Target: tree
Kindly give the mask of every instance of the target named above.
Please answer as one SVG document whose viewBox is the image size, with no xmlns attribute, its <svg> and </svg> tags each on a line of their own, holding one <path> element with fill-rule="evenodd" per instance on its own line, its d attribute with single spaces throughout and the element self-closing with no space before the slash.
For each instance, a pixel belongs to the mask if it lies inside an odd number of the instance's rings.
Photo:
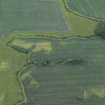
<svg viewBox="0 0 105 105">
<path fill-rule="evenodd" d="M 105 22 L 101 22 L 97 24 L 95 31 L 95 35 L 100 37 L 104 39 L 105 39 Z"/>
</svg>

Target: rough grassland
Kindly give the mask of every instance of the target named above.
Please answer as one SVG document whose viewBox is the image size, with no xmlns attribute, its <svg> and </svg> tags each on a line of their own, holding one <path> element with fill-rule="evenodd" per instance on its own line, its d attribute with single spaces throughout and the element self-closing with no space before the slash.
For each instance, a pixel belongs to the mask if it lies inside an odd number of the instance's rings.
<svg viewBox="0 0 105 105">
<path fill-rule="evenodd" d="M 6 45 L 7 40 L 1 39 L 0 42 L 0 105 L 13 105 L 17 103 L 18 101 L 22 101 L 24 100 L 24 96 L 22 95 L 24 95 L 21 89 L 21 86 L 18 80 L 17 76 L 17 72 L 21 69 L 24 64 L 26 60 L 24 59 L 26 58 L 24 54 L 19 53 L 15 51 L 10 48 L 9 49 Z"/>
</svg>

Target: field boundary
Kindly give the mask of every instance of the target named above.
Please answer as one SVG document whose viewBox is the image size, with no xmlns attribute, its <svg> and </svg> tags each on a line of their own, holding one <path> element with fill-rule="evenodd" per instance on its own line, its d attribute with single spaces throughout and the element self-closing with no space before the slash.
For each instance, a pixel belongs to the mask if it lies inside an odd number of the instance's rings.
<svg viewBox="0 0 105 105">
<path fill-rule="evenodd" d="M 29 39 L 27 38 L 32 39 L 40 39 L 38 38 L 42 39 L 45 39 L 52 40 L 50 39 L 55 40 L 63 40 L 70 39 L 70 40 L 79 38 L 80 39 L 88 39 L 96 36 L 97 35 L 85 36 L 84 37 L 77 35 L 79 36 L 57 36 L 57 34 L 54 35 L 56 36 L 44 35 L 38 35 L 28 36 L 24 37 L 26 36 L 20 36 L 22 37 L 18 36 L 14 37 L 14 38 L 7 42 L 7 45 L 12 41 L 16 39 Z"/>
<path fill-rule="evenodd" d="M 24 89 L 24 86 L 21 80 L 21 74 L 24 71 L 24 69 L 21 70 L 21 71 L 17 72 L 16 76 L 17 76 L 17 78 L 22 92 L 21 94 L 22 94 L 24 99 L 22 99 L 23 100 L 16 103 L 16 105 L 22 105 L 22 104 L 27 102 L 27 97 L 25 93 L 25 89 Z M 24 68 L 24 67 L 23 67 Z"/>
</svg>

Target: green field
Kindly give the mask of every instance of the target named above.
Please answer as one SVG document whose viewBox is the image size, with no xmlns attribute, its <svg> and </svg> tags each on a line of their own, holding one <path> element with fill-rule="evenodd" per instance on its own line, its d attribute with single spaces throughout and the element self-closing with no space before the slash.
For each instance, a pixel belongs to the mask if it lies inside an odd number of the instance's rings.
<svg viewBox="0 0 105 105">
<path fill-rule="evenodd" d="M 94 35 L 94 31 L 98 22 L 77 14 L 71 9 L 73 5 L 71 6 L 72 2 L 77 4 L 76 0 L 72 1 L 66 0 L 0 0 L 0 105 L 100 105 L 104 105 L 105 101 L 104 102 L 105 96 L 105 86 L 104 84 L 105 80 L 104 76 L 105 76 L 104 71 L 105 65 L 104 67 L 105 58 L 104 60 L 105 54 L 105 41 L 101 39 L 94 37 L 88 37 Z M 82 3 L 78 1 L 78 10 L 80 10 L 80 5 L 86 2 L 86 0 L 82 2 Z M 98 16 L 105 16 L 100 14 L 102 13 L 97 12 Z M 89 7 L 90 15 L 92 15 L 91 10 Z M 94 8 L 98 5 L 94 4 Z"/>
<path fill-rule="evenodd" d="M 52 44 L 53 50 L 47 54 L 44 50 L 36 52 L 32 52 L 31 56 L 29 58 L 30 63 L 26 66 L 25 70 L 22 72 L 21 77 L 22 82 L 23 82 L 27 98 L 27 104 L 23 104 L 26 105 L 35 105 L 39 104 L 44 105 L 78 105 L 104 105 L 105 101 L 105 84 L 104 86 L 105 78 L 105 63 L 104 65 L 105 59 L 105 41 L 100 39 L 95 38 L 89 39 L 82 39 L 76 38 L 78 39 L 73 39 L 59 40 L 55 40 L 55 42 L 50 40 Z M 34 39 L 33 39 L 29 39 L 29 41 L 32 40 L 33 43 Z M 45 39 L 45 41 L 47 40 L 49 39 Z M 36 39 L 35 42 L 36 44 Z"/>
<path fill-rule="evenodd" d="M 13 105 L 17 103 L 19 101 L 23 101 L 24 99 L 23 92 L 21 88 L 21 86 L 18 80 L 17 73 L 19 71 L 20 71 L 26 60 L 26 56 L 23 54 L 17 52 L 12 49 L 7 47 L 6 44 L 8 39 L 0 39 L 0 105 Z"/>
<path fill-rule="evenodd" d="M 104 14 L 105 6 L 105 0 L 79 0 L 81 1 L 77 0 L 67 0 L 69 9 L 70 11 L 73 10 L 77 15 L 84 16 L 88 18 L 95 19 L 96 20 L 105 21 L 105 12 Z"/>
<path fill-rule="evenodd" d="M 61 9 L 58 1 L 56 0 L 29 0 L 31 1 L 27 0 L 8 0 L 9 1 L 4 0 L 0 0 L 0 33 L 1 35 L 8 34 L 8 32 L 13 32 L 17 31 L 22 32 L 61 32 L 65 32 L 69 30 L 66 24 L 64 17 L 64 15 Z"/>
<path fill-rule="evenodd" d="M 72 37 L 80 36 L 81 37 L 90 36 L 94 34 L 94 30 L 96 26 L 97 22 L 95 21 L 93 21 L 84 17 L 79 16 L 75 14 L 74 13 L 73 11 L 69 11 L 68 8 L 68 4 L 67 0 L 62 0 L 60 1 L 61 3 L 61 7 L 63 10 L 65 14 L 66 18 L 67 21 L 68 19 L 68 23 L 71 28 L 71 32 L 68 33 L 68 36 L 74 36 Z"/>
<path fill-rule="evenodd" d="M 35 1 L 30 1 L 29 6 L 33 4 L 32 3 L 37 5 L 37 4 L 41 6 L 37 6 L 42 10 L 40 10 L 38 14 L 38 10 L 37 7 L 32 7 L 30 8 L 29 9 L 24 6 L 22 7 L 23 9 L 23 15 L 26 13 L 28 16 L 24 18 L 24 17 L 20 15 L 20 13 L 19 11 L 17 15 L 17 12 L 16 11 L 17 7 L 11 7 L 11 6 L 8 2 L 8 8 L 13 9 L 13 11 L 12 12 L 8 12 L 8 14 L 14 14 L 15 17 L 11 16 L 11 18 L 7 20 L 2 20 L 4 25 L 5 21 L 9 26 L 8 28 L 9 32 L 7 32 L 6 35 L 17 36 L 22 37 L 20 36 L 29 37 L 37 35 L 41 35 L 56 36 L 56 35 L 60 37 L 65 36 L 73 36 L 71 37 L 82 36 L 80 37 L 90 36 L 94 34 L 94 32 L 97 22 L 95 21 L 90 20 L 86 18 L 76 15 L 71 11 L 68 11 L 67 7 L 68 5 L 66 0 L 54 0 L 46 1 L 40 0 L 42 1 L 34 0 Z M 32 13 L 33 12 L 35 11 L 35 14 L 31 16 L 26 12 L 25 12 L 26 10 L 30 11 L 30 9 L 33 9 Z M 48 8 L 48 5 L 51 5 L 51 8 L 46 10 L 49 10 L 44 12 L 43 13 L 44 9 L 41 9 L 44 6 L 46 7 L 44 8 Z M 16 4 L 18 5 L 15 1 L 11 4 L 17 5 Z M 25 4 L 25 1 L 23 0 L 24 5 L 27 4 L 27 1 Z M 9 27 L 11 27 L 13 26 L 14 29 L 11 28 L 11 31 Z M 37 14 L 39 17 L 41 18 L 37 18 Z M 19 7 L 23 5 L 22 3 Z M 13 25 L 10 25 L 8 24 L 12 24 L 13 22 Z M 30 21 L 29 18 L 32 18 Z M 5 28 L 2 29 L 6 29 L 6 25 L 5 27 Z M 4 3 L 5 5 L 5 1 L 3 1 Z M 40 16 L 38 15 L 39 13 L 40 15 Z M 18 16 L 18 18 L 14 18 L 17 17 Z M 40 26 L 40 27 L 38 26 L 39 24 Z M 21 12 L 21 7 L 20 10 Z M 52 11 L 51 13 L 49 12 Z M 18 2 L 20 2 L 19 0 Z M 4 31 L 6 32 L 6 30 Z M 41 14 L 42 13 L 44 14 Z M 6 17 L 6 14 L 5 15 Z"/>
</svg>

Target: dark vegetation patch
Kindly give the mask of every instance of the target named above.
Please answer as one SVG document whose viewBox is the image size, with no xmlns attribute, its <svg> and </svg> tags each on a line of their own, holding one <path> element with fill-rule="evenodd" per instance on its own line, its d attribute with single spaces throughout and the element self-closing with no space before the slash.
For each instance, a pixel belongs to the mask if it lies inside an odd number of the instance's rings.
<svg viewBox="0 0 105 105">
<path fill-rule="evenodd" d="M 105 22 L 99 22 L 96 27 L 95 31 L 95 35 L 103 39 L 105 39 Z"/>
<path fill-rule="evenodd" d="M 27 54 L 30 52 L 30 49 L 25 49 L 21 47 L 17 46 L 12 46 L 10 47 L 19 52 L 21 52 Z"/>
<path fill-rule="evenodd" d="M 33 52 L 30 57 L 30 62 L 31 64 L 35 64 L 37 67 L 38 65 L 41 66 L 56 65 L 62 65 L 60 64 L 65 65 L 75 65 L 73 66 L 85 64 L 85 60 L 81 58 L 77 57 L 79 58 L 69 58 L 69 52 L 67 53 L 64 52 L 68 50 L 66 49 L 62 50 L 64 49 L 60 50 L 62 49 L 56 49 L 50 53 L 49 54 L 43 51 L 37 52 L 35 53 Z"/>
<path fill-rule="evenodd" d="M 80 59 L 76 58 L 78 59 L 73 59 L 69 60 L 69 58 L 67 61 L 67 58 L 65 62 L 64 60 L 64 64 L 68 64 L 75 65 L 80 65 L 85 63 L 85 61 L 84 60 L 79 58 Z"/>
</svg>

